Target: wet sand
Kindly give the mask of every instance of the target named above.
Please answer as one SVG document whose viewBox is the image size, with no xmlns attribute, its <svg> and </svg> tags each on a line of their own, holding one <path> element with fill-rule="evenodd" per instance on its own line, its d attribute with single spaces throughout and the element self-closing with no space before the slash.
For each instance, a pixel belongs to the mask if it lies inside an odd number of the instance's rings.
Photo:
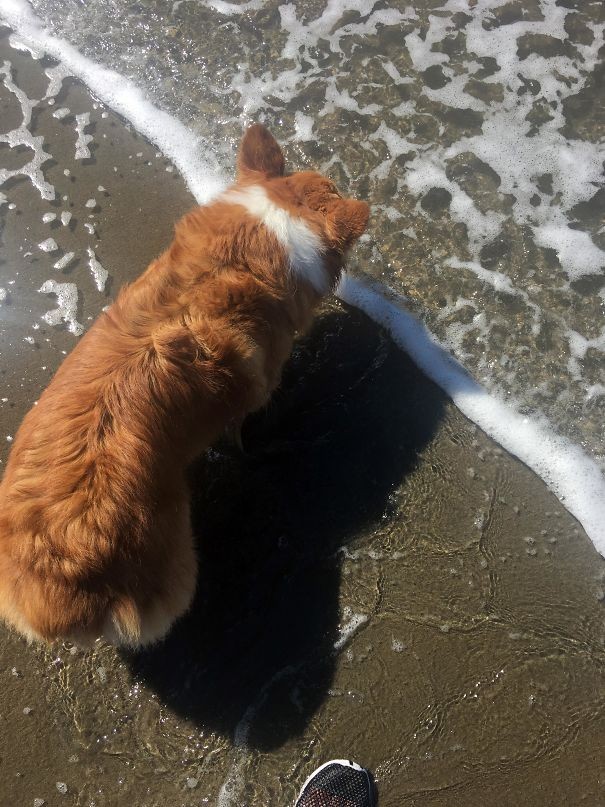
<svg viewBox="0 0 605 807">
<path fill-rule="evenodd" d="M 0 805 L 32 805 L 37 798 L 49 805 L 181 805 L 220 804 L 289 806 L 312 767 L 334 756 L 350 756 L 375 770 L 381 807 L 477 805 L 597 805 L 605 801 L 602 748 L 605 737 L 605 565 L 580 528 L 539 479 L 468 422 L 368 318 L 354 310 L 332 301 L 298 347 L 272 404 L 245 425 L 243 455 L 221 445 L 191 468 L 193 515 L 200 562 L 199 591 L 193 609 L 163 644 L 135 656 L 100 647 L 86 654 L 61 644 L 45 651 L 0 628 Z M 9 202 L 1 206 L 0 286 L 8 291 L 0 311 L 0 450 L 3 464 L 19 422 L 77 339 L 65 326 L 48 326 L 40 317 L 55 306 L 55 298 L 36 291 L 49 279 L 76 284 L 79 292 L 77 319 L 84 327 L 169 241 L 174 220 L 194 203 L 176 173 L 156 151 L 69 79 L 53 105 L 34 110 L 33 129 L 52 156 L 44 175 L 57 189 L 57 201 L 45 202 L 27 179 L 3 187 Z M 45 94 L 44 66 L 11 49 L 3 36 L 0 57 L 12 61 L 15 81 L 32 98 Z M 75 114 L 90 112 L 91 159 L 75 161 Z M 104 292 L 98 291 L 88 265 L 87 246 L 110 273 Z M 3 127 L 18 125 L 14 98 L 0 88 Z M 44 213 L 72 212 L 70 225 L 41 221 Z M 77 256 L 62 272 L 52 265 L 69 250 Z M 46 254 L 36 246 L 51 236 L 60 249 Z M 20 158 L 17 150 L 1 149 L 0 160 Z M 70 116 L 57 120 L 52 111 L 69 107 Z"/>
</svg>

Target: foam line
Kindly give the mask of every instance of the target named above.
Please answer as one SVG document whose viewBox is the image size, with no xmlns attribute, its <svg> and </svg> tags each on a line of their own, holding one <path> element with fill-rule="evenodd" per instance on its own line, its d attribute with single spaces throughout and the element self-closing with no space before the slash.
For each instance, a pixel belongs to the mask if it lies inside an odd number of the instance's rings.
<svg viewBox="0 0 605 807">
<path fill-rule="evenodd" d="M 200 203 L 207 201 L 226 186 L 225 178 L 220 174 L 215 161 L 208 158 L 212 153 L 210 144 L 201 137 L 196 135 L 171 115 L 155 107 L 133 82 L 117 73 L 94 62 L 83 55 L 69 43 L 49 33 L 24 0 L 0 0 L 0 16 L 19 35 L 26 45 L 35 50 L 42 50 L 62 63 L 75 76 L 85 83 L 102 102 L 130 121 L 137 130 L 157 146 L 176 166 L 184 178 L 190 190 Z"/>
<path fill-rule="evenodd" d="M 597 465 L 577 446 L 557 435 L 547 421 L 527 418 L 488 392 L 469 376 L 461 365 L 436 341 L 423 324 L 402 307 L 391 301 L 375 286 L 370 286 L 350 276 L 345 276 L 338 289 L 339 296 L 346 302 L 359 308 L 390 332 L 395 342 L 406 351 L 423 371 L 448 394 L 465 415 L 538 474 L 569 511 L 579 520 L 598 551 L 605 556 L 605 481 Z M 135 128 L 158 146 L 177 167 L 198 202 L 203 203 L 225 187 L 226 180 L 216 168 L 210 145 L 170 115 L 156 108 L 130 80 L 89 60 L 68 43 L 48 33 L 24 0 L 0 0 L 0 15 L 31 48 L 44 51 L 63 63 L 105 103 L 132 123 Z"/>
<path fill-rule="evenodd" d="M 462 413 L 539 475 L 562 503 L 580 522 L 598 551 L 605 556 L 605 481 L 597 465 L 578 447 L 565 438 L 557 435 L 547 423 L 525 417 L 487 391 L 466 373 L 463 367 L 437 342 L 424 325 L 410 313 L 384 296 L 380 291 L 347 274 L 342 278 L 337 294 L 346 302 L 362 310 L 376 322 L 388 330 L 396 344 L 407 352 L 424 373 L 447 393 Z"/>
<path fill-rule="evenodd" d="M 205 0 L 204 5 L 213 9 L 224 16 L 229 16 L 240 15 L 247 11 L 255 11 L 261 9 L 265 4 L 266 0 L 249 0 L 246 2 L 238 4 L 229 2 L 225 2 L 225 0 Z"/>
</svg>

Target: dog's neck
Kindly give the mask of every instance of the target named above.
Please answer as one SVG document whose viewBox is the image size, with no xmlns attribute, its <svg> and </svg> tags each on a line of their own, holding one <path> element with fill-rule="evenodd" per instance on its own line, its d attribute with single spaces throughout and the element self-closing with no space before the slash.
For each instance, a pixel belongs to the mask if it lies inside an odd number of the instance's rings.
<svg viewBox="0 0 605 807">
<path fill-rule="evenodd" d="M 323 296 L 330 291 L 331 281 L 325 258 L 326 248 L 318 234 L 314 232 L 304 219 L 294 215 L 271 200 L 262 185 L 254 184 L 232 188 L 222 195 L 221 200 L 228 203 L 242 206 L 251 215 L 258 219 L 277 240 L 286 253 L 294 277 L 310 285 L 317 294 Z"/>
</svg>

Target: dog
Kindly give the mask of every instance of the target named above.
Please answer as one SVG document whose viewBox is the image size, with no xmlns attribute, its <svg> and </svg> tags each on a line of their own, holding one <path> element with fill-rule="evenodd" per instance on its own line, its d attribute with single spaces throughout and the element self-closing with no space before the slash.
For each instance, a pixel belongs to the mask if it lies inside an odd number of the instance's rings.
<svg viewBox="0 0 605 807">
<path fill-rule="evenodd" d="M 191 529 L 185 470 L 190 461 L 270 400 L 297 335 L 308 327 L 318 303 L 338 283 L 347 251 L 366 229 L 370 209 L 364 201 L 342 198 L 332 181 L 313 171 L 286 173 L 283 151 L 267 129 L 257 123 L 246 130 L 238 151 L 236 182 L 211 203 L 194 209 L 177 223 L 173 243 L 99 317 L 63 363 L 18 430 L 0 487 L 0 616 L 30 640 L 67 639 L 88 647 L 99 637 L 112 644 L 135 647 L 157 642 L 190 606 L 196 587 L 197 561 Z"/>
</svg>

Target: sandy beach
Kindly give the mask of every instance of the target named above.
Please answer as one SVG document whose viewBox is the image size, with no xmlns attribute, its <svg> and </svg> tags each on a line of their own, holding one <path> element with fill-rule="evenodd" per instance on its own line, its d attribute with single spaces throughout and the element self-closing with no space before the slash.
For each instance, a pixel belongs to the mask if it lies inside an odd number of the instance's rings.
<svg viewBox="0 0 605 807">
<path fill-rule="evenodd" d="M 136 656 L 101 646 L 88 653 L 63 644 L 43 650 L 0 628 L 0 805 L 41 805 L 117 806 L 290 805 L 313 767 L 332 757 L 352 757 L 375 771 L 381 807 L 596 806 L 605 802 L 603 747 L 605 739 L 605 564 L 578 524 L 540 480 L 461 415 L 451 402 L 371 320 L 355 309 L 331 299 L 310 334 L 300 341 L 271 406 L 248 421 L 243 434 L 244 453 L 219 445 L 191 468 L 191 495 L 200 566 L 199 590 L 193 609 L 162 644 Z M 195 203 L 170 161 L 70 78 L 56 96 L 34 108 L 32 125 L 51 157 L 44 173 L 57 198 L 47 202 L 25 177 L 4 184 L 7 201 L 0 206 L 0 289 L 0 458 L 4 464 L 17 426 L 68 352 L 101 309 L 169 243 L 174 221 Z M 49 65 L 11 47 L 5 28 L 0 39 L 0 61 L 11 60 L 13 82 L 31 98 L 44 96 Z M 6 86 L 0 88 L 0 114 L 5 130 L 18 125 L 22 109 Z M 58 294 L 39 292 L 48 281 L 77 288 L 77 303 L 56 315 Z M 90 157 L 76 160 L 77 116 L 86 114 Z M 32 156 L 26 149 L 3 148 L 0 155 L 18 164 Z M 72 252 L 62 269 L 54 265 Z"/>
</svg>

